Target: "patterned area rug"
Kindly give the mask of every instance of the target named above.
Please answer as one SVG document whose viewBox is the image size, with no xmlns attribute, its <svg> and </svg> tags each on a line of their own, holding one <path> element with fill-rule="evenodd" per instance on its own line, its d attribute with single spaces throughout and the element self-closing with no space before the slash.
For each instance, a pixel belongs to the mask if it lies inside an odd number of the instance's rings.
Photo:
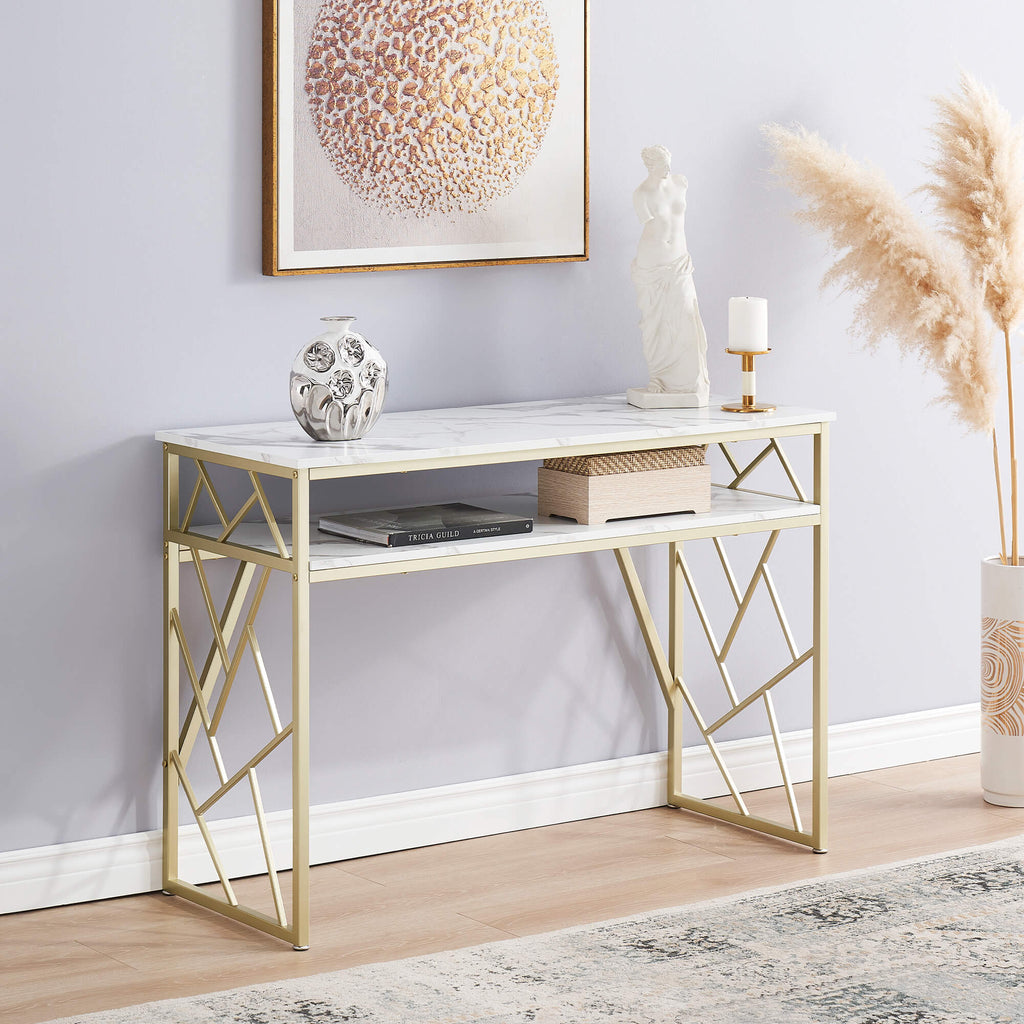
<svg viewBox="0 0 1024 1024">
<path fill-rule="evenodd" d="M 71 1018 L 83 1024 L 478 1024 L 843 1024 L 1004 1024 L 1024 1021 L 1024 837 L 948 855 L 522 939 L 283 982 Z"/>
</svg>

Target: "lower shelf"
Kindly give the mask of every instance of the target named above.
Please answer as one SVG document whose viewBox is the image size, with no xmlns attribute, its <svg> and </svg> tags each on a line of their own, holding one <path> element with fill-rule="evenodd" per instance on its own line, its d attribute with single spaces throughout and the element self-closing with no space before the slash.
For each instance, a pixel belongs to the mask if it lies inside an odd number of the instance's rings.
<svg viewBox="0 0 1024 1024">
<path fill-rule="evenodd" d="M 536 518 L 532 534 L 394 548 L 356 541 L 321 533 L 313 520 L 310 539 L 310 566 L 312 582 L 406 572 L 452 565 L 501 561 L 733 534 L 816 525 L 819 521 L 819 506 L 789 498 L 713 486 L 711 512 L 676 514 L 610 521 L 604 524 L 584 525 L 554 517 L 537 517 L 537 496 L 528 494 L 475 498 L 474 502 L 502 511 Z M 229 542 L 272 555 L 278 553 L 265 522 L 240 523 Z M 214 541 L 222 531 L 218 525 L 193 526 L 191 534 Z M 290 523 L 280 523 L 285 543 L 290 546 Z M 190 557 L 184 548 L 183 560 Z"/>
</svg>

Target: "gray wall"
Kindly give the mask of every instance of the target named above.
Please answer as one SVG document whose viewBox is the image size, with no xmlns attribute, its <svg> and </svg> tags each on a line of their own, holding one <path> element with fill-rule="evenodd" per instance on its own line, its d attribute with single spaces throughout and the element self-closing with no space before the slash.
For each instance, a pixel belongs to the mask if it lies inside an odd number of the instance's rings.
<svg viewBox="0 0 1024 1024">
<path fill-rule="evenodd" d="M 885 168 L 903 192 L 921 182 L 930 96 L 954 86 L 959 64 L 990 81 L 1010 109 L 1024 114 L 1018 47 L 1024 14 L 1008 2 L 932 0 L 725 2 L 594 0 L 592 21 L 591 252 L 590 263 L 267 279 L 260 275 L 260 34 L 257 2 L 181 0 L 173 4 L 57 1 L 11 5 L 0 44 L 6 146 L 0 167 L 3 201 L 0 564 L 3 735 L 0 741 L 0 851 L 151 829 L 159 820 L 160 617 L 159 448 L 150 438 L 157 428 L 287 418 L 286 377 L 292 356 L 323 314 L 352 312 L 393 364 L 392 410 L 615 392 L 644 379 L 627 268 L 637 234 L 628 196 L 642 176 L 639 148 L 661 140 L 690 181 L 688 232 L 708 334 L 714 390 L 736 392 L 739 368 L 724 355 L 726 298 L 745 293 L 770 297 L 774 353 L 761 364 L 761 392 L 779 402 L 835 408 L 832 721 L 842 722 L 964 703 L 976 699 L 977 560 L 996 546 L 987 443 L 964 436 L 930 400 L 934 383 L 887 350 L 868 356 L 847 338 L 850 298 L 817 293 L 824 245 L 793 225 L 789 195 L 768 188 L 761 122 L 800 120 Z M 625 610 L 608 553 L 324 587 L 314 595 L 314 802 L 337 800 L 646 752 L 662 746 L 662 717 L 636 629 Z M 484 493 L 529 482 L 529 468 L 435 475 L 355 488 L 343 500 Z M 261 623 L 268 650 L 285 638 L 270 622 L 286 610 L 286 593 L 272 591 Z M 660 548 L 638 559 L 656 597 L 663 593 Z M 799 574 L 782 574 L 803 624 Z M 286 798 L 281 777 L 265 782 L 271 806 Z"/>
</svg>

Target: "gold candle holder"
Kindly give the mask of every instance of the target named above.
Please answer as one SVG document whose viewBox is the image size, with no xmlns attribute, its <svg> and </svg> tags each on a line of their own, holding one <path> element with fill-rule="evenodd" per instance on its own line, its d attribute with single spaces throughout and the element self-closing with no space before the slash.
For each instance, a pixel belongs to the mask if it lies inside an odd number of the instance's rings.
<svg viewBox="0 0 1024 1024">
<path fill-rule="evenodd" d="M 727 348 L 727 353 L 742 356 L 742 395 L 740 403 L 728 403 L 721 407 L 723 411 L 741 413 L 751 413 L 772 412 L 776 410 L 776 405 L 760 404 L 756 401 L 756 389 L 755 356 L 770 353 L 770 348 L 760 351 L 735 350 Z"/>
</svg>

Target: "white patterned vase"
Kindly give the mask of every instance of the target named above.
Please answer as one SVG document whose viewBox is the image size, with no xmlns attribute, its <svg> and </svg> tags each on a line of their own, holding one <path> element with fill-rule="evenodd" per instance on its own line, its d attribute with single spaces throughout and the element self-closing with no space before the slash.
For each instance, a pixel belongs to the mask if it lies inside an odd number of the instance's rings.
<svg viewBox="0 0 1024 1024">
<path fill-rule="evenodd" d="M 290 398 L 293 411 L 300 425 L 314 439 L 322 441 L 347 441 L 360 438 L 372 428 L 382 411 L 388 383 L 387 365 L 381 353 L 362 336 L 351 328 L 355 316 L 330 316 L 320 318 L 326 329 L 301 349 L 294 361 L 290 378 Z"/>
<path fill-rule="evenodd" d="M 981 587 L 982 640 L 981 645 L 981 782 L 985 801 L 992 804 L 1017 807 L 1024 806 L 1024 566 L 1003 565 L 997 556 L 982 561 Z"/>
</svg>

